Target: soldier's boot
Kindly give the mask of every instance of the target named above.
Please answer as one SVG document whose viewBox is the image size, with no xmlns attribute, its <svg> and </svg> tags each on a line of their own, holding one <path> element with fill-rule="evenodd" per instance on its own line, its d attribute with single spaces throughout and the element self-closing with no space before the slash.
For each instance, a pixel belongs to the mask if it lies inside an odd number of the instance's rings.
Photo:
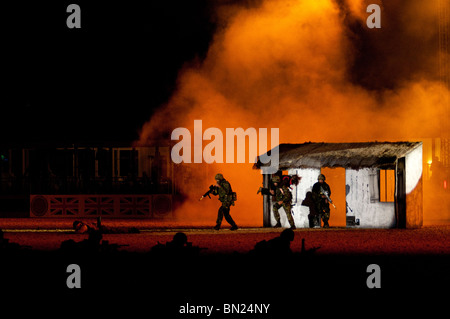
<svg viewBox="0 0 450 319">
<path fill-rule="evenodd" d="M 238 228 L 235 222 L 231 216 L 229 212 L 229 207 L 224 213 L 225 220 L 231 225 L 231 226 L 230 230 L 234 230 L 238 229 Z"/>
<path fill-rule="evenodd" d="M 232 218 L 228 213 L 226 216 L 225 214 L 225 218 L 226 220 L 231 226 L 230 230 L 237 230 L 238 228 L 238 227 Z"/>
<path fill-rule="evenodd" d="M 324 220 L 324 224 L 323 228 L 329 228 L 330 227 L 327 219 L 325 222 Z"/>
<path fill-rule="evenodd" d="M 221 206 L 218 211 L 218 215 L 216 221 L 216 226 L 212 229 L 218 230 L 220 229 L 222 221 L 223 221 L 225 207 Z"/>
<path fill-rule="evenodd" d="M 292 229 L 296 229 L 294 221 L 292 215 L 288 215 L 288 221 L 290 225 L 291 230 Z"/>
<path fill-rule="evenodd" d="M 316 215 L 315 217 L 314 215 L 314 228 L 321 228 L 321 219 L 320 215 Z"/>
<path fill-rule="evenodd" d="M 279 206 L 278 208 L 277 204 L 276 203 L 273 207 L 273 213 L 276 221 L 276 225 L 274 227 L 276 228 L 281 227 L 280 219 L 280 215 L 278 211 Z"/>
</svg>

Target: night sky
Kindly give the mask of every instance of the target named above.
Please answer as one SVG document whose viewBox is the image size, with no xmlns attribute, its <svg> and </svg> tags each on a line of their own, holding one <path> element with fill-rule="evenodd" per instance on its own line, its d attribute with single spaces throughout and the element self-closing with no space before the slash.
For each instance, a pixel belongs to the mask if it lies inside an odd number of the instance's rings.
<svg viewBox="0 0 450 319">
<path fill-rule="evenodd" d="M 217 8 L 223 6 L 258 7 L 262 2 L 258 0 L 236 1 L 231 0 L 211 1 L 204 0 L 182 1 L 78 1 L 81 8 L 81 29 L 70 29 L 66 27 L 67 6 L 74 1 L 16 1 L 1 5 L 0 32 L 3 53 L 1 73 L 2 87 L 0 98 L 1 111 L 0 142 L 3 146 L 40 142 L 51 143 L 55 142 L 76 143 L 101 141 L 130 143 L 138 139 L 141 126 L 150 119 L 155 109 L 165 104 L 173 93 L 177 83 L 177 74 L 186 62 L 203 60 L 217 30 L 223 26 L 218 23 Z M 405 1 L 383 2 L 383 28 L 374 33 L 350 15 L 346 2 L 338 2 L 343 20 L 347 27 L 348 37 L 352 41 L 354 58 L 348 61 L 348 77 L 355 84 L 375 94 L 398 89 L 406 82 L 424 78 L 436 81 L 437 65 L 434 58 L 438 49 L 437 24 L 434 14 L 419 24 L 415 22 L 422 11 L 423 1 Z M 431 26 L 428 33 L 419 32 L 423 25 Z"/>
<path fill-rule="evenodd" d="M 0 135 L 2 145 L 42 142 L 66 142 L 101 141 L 130 142 L 138 138 L 138 133 L 143 123 L 149 119 L 154 109 L 168 100 L 175 86 L 178 71 L 184 63 L 195 58 L 203 59 L 215 28 L 208 3 L 203 1 L 130 1 L 124 2 L 102 1 L 77 1 L 81 8 L 81 29 L 69 29 L 66 25 L 66 7 L 74 1 L 46 1 L 12 2 L 1 6 L 0 28 L 2 43 L 2 90 L 0 103 L 2 111 Z"/>
</svg>

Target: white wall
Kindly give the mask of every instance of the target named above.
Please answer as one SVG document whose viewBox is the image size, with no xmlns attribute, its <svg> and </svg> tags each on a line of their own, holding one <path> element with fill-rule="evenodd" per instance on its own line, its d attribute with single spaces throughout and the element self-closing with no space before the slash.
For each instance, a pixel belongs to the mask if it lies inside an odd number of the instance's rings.
<svg viewBox="0 0 450 319">
<path fill-rule="evenodd" d="M 416 187 L 422 177 L 422 171 L 423 167 L 422 158 L 422 146 L 419 146 L 413 150 L 413 151 L 406 155 L 405 160 L 406 182 L 406 194 L 410 194 Z"/>
<path fill-rule="evenodd" d="M 371 180 L 370 175 L 374 172 L 373 169 L 359 169 L 361 170 L 346 169 L 346 186 L 348 190 L 346 197 L 347 205 L 347 216 L 355 216 L 355 219 L 359 219 L 360 225 L 354 227 L 369 228 L 391 228 L 396 226 L 395 207 L 395 202 L 379 202 L 379 200 L 374 200 L 371 203 L 371 197 L 370 186 Z M 378 189 L 378 184 L 374 186 Z"/>
<path fill-rule="evenodd" d="M 348 190 L 346 197 L 348 207 L 347 212 L 347 216 L 355 216 L 355 219 L 359 219 L 360 225 L 354 227 L 365 228 L 391 228 L 396 227 L 395 206 L 395 202 L 380 202 L 378 193 L 374 195 L 373 192 L 379 189 L 377 178 L 371 177 L 376 175 L 376 169 L 362 169 L 358 170 L 346 169 L 346 187 Z M 308 207 L 300 205 L 305 197 L 307 192 L 312 190 L 312 186 L 317 182 L 317 178 L 320 173 L 320 169 L 292 169 L 288 171 L 289 175 L 297 174 L 302 177 L 300 183 L 292 188 L 294 219 L 295 224 L 297 228 L 309 228 L 308 216 L 309 212 Z M 413 174 L 409 179 L 413 189 L 421 175 L 421 165 L 417 168 L 417 163 L 421 157 L 421 149 L 419 154 L 419 149 L 415 155 L 413 151 L 410 155 L 410 159 L 406 161 L 408 175 Z M 290 227 L 283 209 L 279 209 L 282 227 Z M 272 208 L 273 203 L 271 201 L 271 226 L 275 225 Z M 408 164 L 413 166 L 408 171 Z M 407 191 L 409 189 L 407 184 Z"/>
</svg>

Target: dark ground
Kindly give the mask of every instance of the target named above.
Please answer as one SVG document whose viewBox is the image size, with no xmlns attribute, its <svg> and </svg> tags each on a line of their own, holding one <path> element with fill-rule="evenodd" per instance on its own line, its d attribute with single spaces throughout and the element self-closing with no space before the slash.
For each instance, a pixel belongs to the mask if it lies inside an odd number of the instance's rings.
<svg viewBox="0 0 450 319">
<path fill-rule="evenodd" d="M 203 227 L 189 228 L 173 225 L 178 228 L 164 228 L 159 224 L 144 223 L 140 221 L 114 221 L 104 220 L 102 224 L 114 227 L 137 227 L 142 231 L 138 234 L 105 234 L 102 239 L 110 244 L 130 245 L 122 247 L 109 246 L 99 252 L 86 250 L 59 250 L 62 241 L 71 239 L 77 244 L 87 239 L 87 235 L 72 233 L 70 220 L 52 220 L 0 219 L 5 239 L 21 246 L 11 245 L 1 251 L 0 277 L 3 305 L 14 307 L 19 315 L 34 314 L 37 308 L 44 309 L 60 317 L 66 312 L 75 314 L 79 311 L 94 315 L 116 315 L 122 311 L 131 317 L 137 314 L 152 318 L 203 318 L 206 314 L 179 314 L 180 307 L 187 305 L 213 305 L 218 309 L 225 303 L 271 303 L 269 314 L 227 314 L 216 310 L 209 318 L 272 318 L 303 317 L 307 313 L 319 316 L 332 315 L 360 316 L 366 314 L 413 314 L 422 309 L 428 313 L 441 311 L 445 307 L 442 302 L 448 298 L 450 254 L 449 236 L 450 226 L 430 226 L 413 230 L 350 229 L 338 228 L 311 230 L 297 229 L 291 247 L 293 254 L 289 256 L 253 255 L 249 253 L 258 241 L 279 237 L 281 229 L 246 228 L 233 232 L 225 228 L 218 232 Z M 167 243 L 177 231 L 183 231 L 193 246 L 204 248 L 197 254 L 189 255 L 148 253 L 157 242 Z M 71 264 L 78 264 L 81 269 L 81 289 L 70 289 L 66 287 L 67 267 Z M 366 267 L 371 264 L 378 264 L 381 269 L 381 289 L 369 289 L 365 283 L 369 275 Z M 301 254 L 303 237 L 306 249 L 321 247 L 313 254 Z"/>
</svg>

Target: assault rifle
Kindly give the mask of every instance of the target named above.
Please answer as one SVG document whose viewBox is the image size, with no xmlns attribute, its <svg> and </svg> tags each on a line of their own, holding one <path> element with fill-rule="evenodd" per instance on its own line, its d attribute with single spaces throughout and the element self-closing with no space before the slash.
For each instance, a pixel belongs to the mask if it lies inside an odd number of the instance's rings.
<svg viewBox="0 0 450 319">
<path fill-rule="evenodd" d="M 321 192 L 332 205 L 336 210 L 336 206 L 335 205 L 329 196 L 327 191 L 324 190 L 322 186 L 320 188 Z"/>
<path fill-rule="evenodd" d="M 209 189 L 199 200 L 200 201 L 207 196 L 211 199 L 210 194 L 214 193 L 215 189 L 216 191 L 216 186 L 211 185 L 210 184 Z"/>
</svg>

